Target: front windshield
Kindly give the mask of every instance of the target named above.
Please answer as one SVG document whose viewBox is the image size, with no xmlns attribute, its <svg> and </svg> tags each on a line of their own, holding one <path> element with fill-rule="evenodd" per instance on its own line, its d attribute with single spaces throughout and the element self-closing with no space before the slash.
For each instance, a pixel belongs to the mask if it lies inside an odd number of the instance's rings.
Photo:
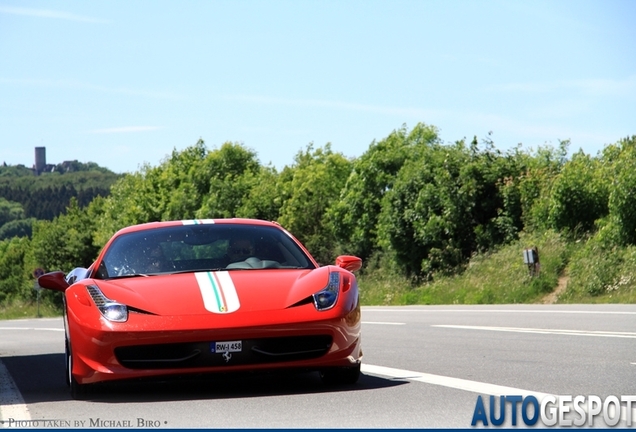
<svg viewBox="0 0 636 432">
<path fill-rule="evenodd" d="M 113 241 L 100 264 L 96 277 L 104 279 L 109 278 L 184 272 L 242 269 L 314 268 L 313 264 L 300 247 L 282 230 L 276 227 L 238 224 L 207 224 L 176 226 L 134 232 L 122 235 Z"/>
</svg>

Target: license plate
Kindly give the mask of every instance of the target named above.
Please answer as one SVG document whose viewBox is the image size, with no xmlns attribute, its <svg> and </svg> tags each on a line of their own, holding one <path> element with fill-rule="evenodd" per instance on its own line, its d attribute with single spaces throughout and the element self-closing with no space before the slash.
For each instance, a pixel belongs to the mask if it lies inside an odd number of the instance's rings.
<svg viewBox="0 0 636 432">
<path fill-rule="evenodd" d="M 224 341 L 222 342 L 212 342 L 210 347 L 212 352 L 214 353 L 237 352 L 242 352 L 242 341 Z"/>
</svg>

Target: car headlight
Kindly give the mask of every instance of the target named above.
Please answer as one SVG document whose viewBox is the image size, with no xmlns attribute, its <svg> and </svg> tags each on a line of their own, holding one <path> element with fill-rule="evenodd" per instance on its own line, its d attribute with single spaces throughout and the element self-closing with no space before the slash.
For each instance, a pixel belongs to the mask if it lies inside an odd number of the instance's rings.
<svg viewBox="0 0 636 432">
<path fill-rule="evenodd" d="M 119 322 L 123 322 L 127 321 L 128 315 L 128 311 L 127 306 L 119 303 L 112 302 L 99 307 L 98 308 L 103 316 L 110 321 Z"/>
<path fill-rule="evenodd" d="M 86 287 L 89 294 L 103 317 L 110 321 L 117 322 L 125 322 L 128 318 L 128 309 L 126 305 L 117 302 L 109 299 L 105 296 L 97 286 L 93 285 L 89 285 Z"/>
<path fill-rule="evenodd" d="M 330 273 L 329 278 L 329 282 L 326 288 L 314 294 L 313 293 L 313 297 L 314 305 L 318 311 L 325 311 L 333 308 L 337 301 L 340 289 L 340 273 Z"/>
</svg>

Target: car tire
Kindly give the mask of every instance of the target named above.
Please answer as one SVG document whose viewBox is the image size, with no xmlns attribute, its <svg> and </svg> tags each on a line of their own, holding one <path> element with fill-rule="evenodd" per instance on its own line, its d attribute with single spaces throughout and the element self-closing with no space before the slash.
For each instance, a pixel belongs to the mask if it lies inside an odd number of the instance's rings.
<svg viewBox="0 0 636 432">
<path fill-rule="evenodd" d="M 65 381 L 67 386 L 70 386 L 71 366 L 70 351 L 68 341 L 65 337 Z"/>
<path fill-rule="evenodd" d="M 66 368 L 67 384 L 70 388 L 71 397 L 74 399 L 79 400 L 85 399 L 89 393 L 90 385 L 81 384 L 73 377 L 72 372 L 73 358 L 70 344 L 67 341 L 66 346 Z"/>
<path fill-rule="evenodd" d="M 322 380 L 325 384 L 334 385 L 351 385 L 357 383 L 360 375 L 361 365 L 359 364 L 353 367 L 345 367 L 339 368 L 327 369 L 320 371 L 320 376 Z"/>
</svg>

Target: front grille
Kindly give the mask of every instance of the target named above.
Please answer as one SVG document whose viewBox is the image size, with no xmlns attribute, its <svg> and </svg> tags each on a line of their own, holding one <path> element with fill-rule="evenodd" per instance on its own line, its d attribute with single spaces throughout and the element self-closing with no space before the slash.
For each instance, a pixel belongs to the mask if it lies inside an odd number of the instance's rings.
<svg viewBox="0 0 636 432">
<path fill-rule="evenodd" d="M 117 360 L 125 367 L 132 369 L 194 368 L 199 367 L 230 366 L 239 365 L 262 364 L 277 362 L 287 362 L 317 358 L 327 353 L 333 341 L 330 335 L 315 335 L 313 336 L 301 336 L 242 340 L 242 351 L 225 354 L 212 352 L 213 342 L 209 341 L 189 343 L 146 345 L 119 347 L 114 350 Z"/>
</svg>

